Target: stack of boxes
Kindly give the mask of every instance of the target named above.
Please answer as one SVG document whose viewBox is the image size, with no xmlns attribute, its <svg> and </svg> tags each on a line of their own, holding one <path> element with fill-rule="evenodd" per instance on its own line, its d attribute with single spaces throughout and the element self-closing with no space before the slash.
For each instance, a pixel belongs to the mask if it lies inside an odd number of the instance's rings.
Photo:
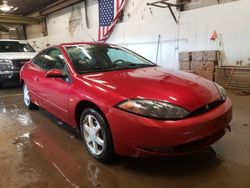
<svg viewBox="0 0 250 188">
<path fill-rule="evenodd" d="M 212 81 L 214 81 L 214 77 L 215 69 L 218 65 L 218 51 L 195 51 L 193 52 L 183 52 L 179 53 L 180 70 L 196 74 Z"/>
</svg>

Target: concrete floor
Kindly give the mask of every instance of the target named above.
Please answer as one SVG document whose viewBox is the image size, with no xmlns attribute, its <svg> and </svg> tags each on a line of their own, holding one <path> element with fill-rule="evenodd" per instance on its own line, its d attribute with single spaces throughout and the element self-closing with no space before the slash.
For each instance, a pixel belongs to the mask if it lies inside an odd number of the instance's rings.
<svg viewBox="0 0 250 188">
<path fill-rule="evenodd" d="M 241 96 L 230 93 L 230 98 L 232 99 L 234 107 L 234 119 L 232 123 L 233 128 L 231 133 L 229 133 L 222 139 L 212 146 L 216 154 L 211 150 L 204 151 L 191 156 L 160 159 L 142 159 L 118 158 L 112 165 L 103 165 L 90 158 L 77 137 L 77 134 L 67 126 L 63 125 L 52 116 L 43 110 L 33 111 L 27 111 L 22 102 L 22 95 L 20 89 L 6 89 L 0 91 L 0 188 L 37 187 L 97 187 L 120 188 L 147 187 L 151 188 L 164 187 L 190 187 L 195 188 L 208 187 L 229 187 L 250 188 L 250 96 Z"/>
</svg>

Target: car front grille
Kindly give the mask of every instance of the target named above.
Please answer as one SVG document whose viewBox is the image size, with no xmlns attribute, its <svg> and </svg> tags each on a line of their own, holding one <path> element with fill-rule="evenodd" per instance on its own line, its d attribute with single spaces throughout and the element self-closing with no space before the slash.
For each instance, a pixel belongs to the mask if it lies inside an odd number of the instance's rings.
<svg viewBox="0 0 250 188">
<path fill-rule="evenodd" d="M 13 63 L 16 68 L 21 68 L 26 62 L 30 60 L 31 59 L 15 59 L 17 60 L 12 60 Z"/>
</svg>

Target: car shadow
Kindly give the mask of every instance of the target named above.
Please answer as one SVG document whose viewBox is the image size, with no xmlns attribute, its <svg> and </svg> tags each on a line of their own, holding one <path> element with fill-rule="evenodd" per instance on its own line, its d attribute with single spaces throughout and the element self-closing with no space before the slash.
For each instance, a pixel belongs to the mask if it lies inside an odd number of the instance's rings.
<svg viewBox="0 0 250 188">
<path fill-rule="evenodd" d="M 170 176 L 179 176 L 187 174 L 197 174 L 214 168 L 221 164 L 222 160 L 216 153 L 212 147 L 210 147 L 203 151 L 195 153 L 190 155 L 184 156 L 165 157 L 153 158 L 138 158 L 120 157 L 120 160 L 117 161 L 116 164 L 122 164 L 126 169 L 149 175 L 162 175 L 162 174 Z"/>
</svg>

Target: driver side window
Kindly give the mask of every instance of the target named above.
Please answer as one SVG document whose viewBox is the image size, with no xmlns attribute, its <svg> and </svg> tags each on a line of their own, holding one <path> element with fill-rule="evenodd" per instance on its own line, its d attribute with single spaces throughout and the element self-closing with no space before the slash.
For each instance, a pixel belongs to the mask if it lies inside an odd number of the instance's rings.
<svg viewBox="0 0 250 188">
<path fill-rule="evenodd" d="M 44 55 L 44 66 L 45 70 L 47 70 L 58 69 L 62 71 L 63 73 L 68 74 L 68 70 L 63 56 L 59 49 L 55 48 L 53 48 L 48 50 L 47 50 L 45 54 Z"/>
</svg>

